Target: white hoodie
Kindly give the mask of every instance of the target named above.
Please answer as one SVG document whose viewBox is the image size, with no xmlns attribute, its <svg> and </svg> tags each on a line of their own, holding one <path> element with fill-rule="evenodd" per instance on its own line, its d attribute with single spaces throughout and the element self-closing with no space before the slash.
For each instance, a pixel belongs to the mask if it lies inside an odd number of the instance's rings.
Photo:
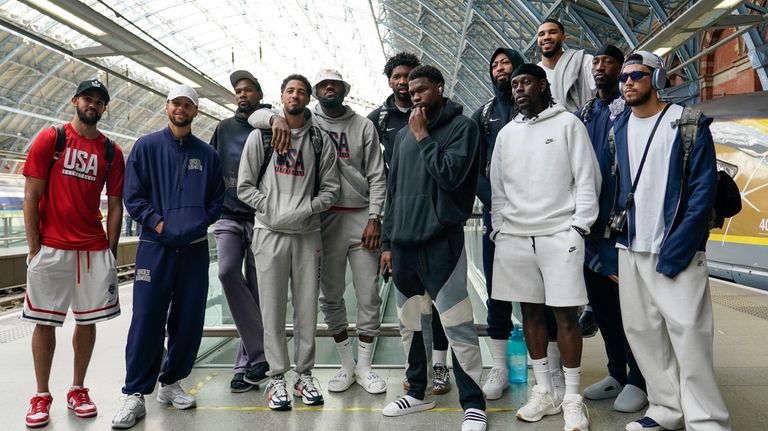
<svg viewBox="0 0 768 431">
<path fill-rule="evenodd" d="M 521 113 L 500 131 L 495 144 L 490 171 L 490 179 L 492 191 L 492 225 L 495 231 L 492 238 L 499 232 L 515 235 L 528 236 L 550 235 L 576 226 L 588 232 L 598 214 L 598 198 L 601 182 L 601 175 L 586 128 L 576 116 L 566 111 L 562 105 L 558 104 L 546 109 L 532 119 L 525 119 Z"/>
</svg>

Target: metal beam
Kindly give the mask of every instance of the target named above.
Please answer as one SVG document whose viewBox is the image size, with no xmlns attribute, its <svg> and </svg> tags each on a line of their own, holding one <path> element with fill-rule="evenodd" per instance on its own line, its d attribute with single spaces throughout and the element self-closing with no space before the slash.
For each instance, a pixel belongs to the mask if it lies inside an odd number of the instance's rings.
<svg viewBox="0 0 768 431">
<path fill-rule="evenodd" d="M 466 6 L 463 26 L 459 45 L 457 48 L 456 56 L 452 73 L 454 78 L 447 91 L 448 96 L 452 96 L 456 83 L 458 80 L 458 73 L 461 66 L 462 59 L 464 50 L 466 45 L 467 33 L 468 28 L 472 20 L 474 0 L 469 0 Z"/>
<path fill-rule="evenodd" d="M 632 49 L 639 44 L 638 39 L 627 23 L 610 0 L 595 0 L 603 9 L 611 19 L 630 47 Z"/>
</svg>

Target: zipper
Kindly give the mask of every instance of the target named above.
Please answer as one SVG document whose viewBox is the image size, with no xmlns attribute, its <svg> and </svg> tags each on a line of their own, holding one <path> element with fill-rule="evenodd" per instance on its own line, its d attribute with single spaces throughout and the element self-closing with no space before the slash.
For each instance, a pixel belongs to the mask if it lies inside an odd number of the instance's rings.
<svg viewBox="0 0 768 431">
<path fill-rule="evenodd" d="M 182 149 L 183 140 L 179 138 L 177 149 L 177 158 L 179 162 L 179 171 L 177 180 L 178 190 L 180 191 L 184 190 L 183 182 L 184 160 Z"/>
</svg>

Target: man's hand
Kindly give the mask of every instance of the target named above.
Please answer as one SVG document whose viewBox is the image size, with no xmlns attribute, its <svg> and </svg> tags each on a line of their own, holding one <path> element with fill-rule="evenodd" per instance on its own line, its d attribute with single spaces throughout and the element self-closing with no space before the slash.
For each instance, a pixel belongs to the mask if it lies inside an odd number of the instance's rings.
<svg viewBox="0 0 768 431">
<path fill-rule="evenodd" d="M 380 272 L 382 275 L 393 270 L 392 263 L 391 251 L 383 251 L 380 258 Z"/>
<path fill-rule="evenodd" d="M 42 247 L 38 244 L 34 249 L 30 247 L 30 249 L 28 253 L 27 262 L 28 263 L 40 252 L 41 248 Z"/>
<path fill-rule="evenodd" d="M 373 219 L 369 219 L 367 225 L 362 234 L 361 243 L 362 247 L 369 250 L 374 251 L 379 249 L 381 245 L 380 236 L 381 231 L 381 227 L 379 222 Z"/>
<path fill-rule="evenodd" d="M 164 221 L 162 220 L 155 226 L 154 230 L 159 234 L 161 234 L 163 230 L 164 225 Z"/>
<path fill-rule="evenodd" d="M 409 126 L 410 130 L 414 135 L 418 142 L 420 141 L 428 136 L 428 132 L 427 127 L 428 122 L 426 117 L 425 108 L 418 106 L 412 107 L 411 113 L 409 119 Z"/>
<path fill-rule="evenodd" d="M 291 131 L 287 124 L 286 120 L 282 117 L 275 115 L 269 120 L 272 127 L 272 141 L 271 141 L 274 151 L 281 155 L 285 155 L 290 147 L 291 143 Z"/>
<path fill-rule="evenodd" d="M 608 275 L 608 278 L 612 280 L 614 282 L 618 284 L 619 283 L 619 279 L 617 275 Z"/>
</svg>

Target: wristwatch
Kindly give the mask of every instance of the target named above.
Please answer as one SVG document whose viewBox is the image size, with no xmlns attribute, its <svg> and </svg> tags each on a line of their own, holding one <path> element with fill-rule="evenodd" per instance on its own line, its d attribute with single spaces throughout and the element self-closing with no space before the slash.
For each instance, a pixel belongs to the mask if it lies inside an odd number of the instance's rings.
<svg viewBox="0 0 768 431">
<path fill-rule="evenodd" d="M 373 220 L 380 224 L 381 224 L 382 220 L 382 216 L 379 214 L 370 214 L 369 216 L 369 220 Z"/>
</svg>

